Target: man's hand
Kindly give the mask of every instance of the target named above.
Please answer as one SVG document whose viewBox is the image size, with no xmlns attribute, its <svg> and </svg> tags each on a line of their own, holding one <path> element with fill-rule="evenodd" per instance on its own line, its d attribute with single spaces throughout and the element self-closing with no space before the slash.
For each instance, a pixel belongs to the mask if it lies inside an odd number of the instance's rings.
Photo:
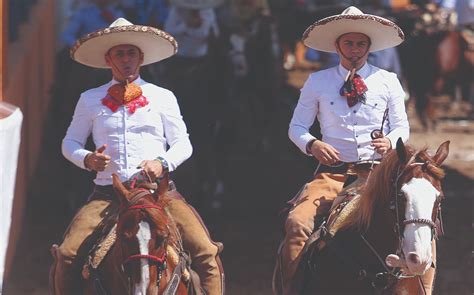
<svg viewBox="0 0 474 295">
<path fill-rule="evenodd" d="M 93 152 L 88 154 L 85 158 L 84 161 L 86 168 L 96 171 L 104 171 L 105 169 L 108 165 L 110 161 L 110 156 L 104 153 L 105 150 L 107 146 L 108 145 L 104 144 L 103 145 Z"/>
<path fill-rule="evenodd" d="M 147 173 L 151 180 L 153 182 L 162 175 L 163 171 L 163 168 L 161 162 L 157 160 L 145 160 L 140 163 L 139 167 L 141 168 Z"/>
<path fill-rule="evenodd" d="M 328 165 L 333 165 L 340 161 L 339 155 L 339 151 L 329 144 L 322 142 L 324 141 L 317 140 L 316 139 L 311 146 L 310 151 L 311 149 L 311 153 L 321 164 Z"/>
<path fill-rule="evenodd" d="M 374 147 L 375 151 L 381 155 L 382 155 L 388 151 L 392 148 L 391 141 L 386 137 L 380 137 L 371 141 L 371 146 Z"/>
</svg>

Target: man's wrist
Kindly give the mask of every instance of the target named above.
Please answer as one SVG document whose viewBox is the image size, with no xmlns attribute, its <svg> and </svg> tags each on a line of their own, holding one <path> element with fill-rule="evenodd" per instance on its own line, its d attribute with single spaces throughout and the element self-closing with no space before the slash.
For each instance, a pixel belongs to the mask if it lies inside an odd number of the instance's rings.
<svg viewBox="0 0 474 295">
<path fill-rule="evenodd" d="M 162 166 L 162 175 L 166 175 L 164 174 L 169 173 L 169 165 L 166 159 L 160 156 L 158 156 L 158 157 L 154 159 L 159 162 Z"/>
<path fill-rule="evenodd" d="M 88 158 L 94 153 L 90 152 L 84 157 L 83 163 L 86 170 L 92 171 L 92 170 L 89 166 L 87 160 L 88 162 Z"/>
<path fill-rule="evenodd" d="M 315 138 L 311 139 L 306 145 L 306 153 L 311 156 L 313 155 L 312 152 L 312 146 L 317 139 Z"/>
</svg>

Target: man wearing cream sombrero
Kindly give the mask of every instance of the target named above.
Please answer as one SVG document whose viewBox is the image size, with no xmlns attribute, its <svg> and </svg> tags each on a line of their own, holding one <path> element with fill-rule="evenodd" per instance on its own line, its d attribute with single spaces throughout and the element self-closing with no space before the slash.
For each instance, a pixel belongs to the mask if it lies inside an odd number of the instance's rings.
<svg viewBox="0 0 474 295">
<path fill-rule="evenodd" d="M 406 143 L 409 136 L 409 126 L 404 103 L 405 94 L 396 75 L 366 63 L 369 52 L 376 51 L 396 46 L 403 42 L 404 34 L 398 26 L 389 20 L 377 16 L 365 14 L 355 7 L 349 7 L 340 14 L 317 21 L 304 32 L 303 39 L 305 45 L 314 49 L 327 52 L 336 52 L 341 60 L 338 66 L 311 74 L 303 87 L 289 127 L 289 137 L 305 155 L 316 158 L 319 164 L 312 181 L 307 183 L 299 195 L 290 201 L 291 207 L 285 225 L 286 235 L 279 251 L 279 258 L 275 274 L 280 276 L 281 285 L 275 288 L 285 294 L 293 294 L 295 289 L 292 283 L 304 244 L 313 231 L 315 222 L 328 213 L 334 200 L 345 184 L 348 185 L 353 178 L 349 178 L 351 163 L 380 160 L 383 154 L 394 147 L 399 137 Z M 316 139 L 309 131 L 316 117 L 319 121 L 322 137 Z M 365 182 L 360 179 L 350 185 L 360 187 Z M 431 289 L 432 271 L 431 276 L 425 284 L 427 289 Z M 368 171 L 362 171 L 361 179 L 367 175 Z M 374 130 L 380 130 L 383 125 L 382 132 L 373 133 Z M 371 165 L 365 165 L 367 170 Z"/>
<path fill-rule="evenodd" d="M 77 213 L 64 236 L 64 240 L 60 246 L 52 247 L 57 262 L 53 268 L 51 280 L 55 294 L 75 294 L 80 290 L 79 286 L 81 262 L 75 261 L 79 248 L 89 247 L 87 239 L 105 216 L 116 212 L 117 204 L 112 186 L 112 173 L 117 174 L 122 182 L 141 179 L 146 173 L 152 182 L 169 171 L 173 171 L 183 162 L 191 156 L 192 148 L 187 131 L 175 96 L 170 91 L 140 79 L 139 70 L 141 66 L 160 61 L 175 54 L 177 50 L 177 43 L 173 37 L 165 32 L 148 26 L 134 25 L 120 17 L 107 28 L 93 32 L 78 40 L 71 50 L 71 57 L 77 62 L 96 68 L 110 68 L 113 78 L 109 83 L 82 93 L 75 110 L 73 118 L 62 144 L 63 155 L 78 167 L 96 172 L 95 187 L 86 204 Z M 193 263 L 193 267 L 200 277 L 202 286 L 208 294 L 223 294 L 223 272 L 218 255 L 222 244 L 212 242 L 206 230 L 193 209 L 182 199 L 173 199 L 169 204 L 168 208 L 181 233 L 184 249 L 190 253 Z M 91 151 L 85 149 L 86 140 L 91 133 L 97 150 Z"/>
</svg>

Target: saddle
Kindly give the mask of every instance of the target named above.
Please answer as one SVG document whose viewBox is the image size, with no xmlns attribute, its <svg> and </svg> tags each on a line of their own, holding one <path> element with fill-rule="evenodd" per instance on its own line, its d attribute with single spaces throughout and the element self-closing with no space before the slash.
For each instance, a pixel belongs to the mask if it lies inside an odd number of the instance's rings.
<svg viewBox="0 0 474 295">
<path fill-rule="evenodd" d="M 320 250 L 321 250 L 326 246 L 328 241 L 333 238 L 340 229 L 342 224 L 349 215 L 354 209 L 360 197 L 359 187 L 351 187 L 338 196 L 342 197 L 341 201 L 332 208 L 326 221 L 321 224 L 319 228 L 312 234 L 306 243 L 303 249 L 303 253 L 307 252 L 309 248 Z M 311 246 L 315 243 L 317 243 L 314 248 Z"/>
<path fill-rule="evenodd" d="M 311 235 L 306 242 L 301 254 L 301 260 L 295 273 L 292 284 L 292 287 L 296 294 L 300 293 L 295 288 L 303 286 L 307 269 L 312 266 L 308 263 L 309 259 L 325 248 L 340 229 L 343 222 L 356 207 L 356 205 L 360 198 L 360 193 L 361 185 L 351 185 L 338 195 L 339 202 L 333 206 L 327 218 Z"/>
</svg>

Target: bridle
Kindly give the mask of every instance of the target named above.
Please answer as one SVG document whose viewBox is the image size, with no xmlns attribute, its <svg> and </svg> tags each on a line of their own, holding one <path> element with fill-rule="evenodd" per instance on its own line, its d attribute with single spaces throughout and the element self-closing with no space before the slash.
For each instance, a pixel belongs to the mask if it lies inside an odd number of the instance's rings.
<svg viewBox="0 0 474 295">
<path fill-rule="evenodd" d="M 167 270 L 167 249 L 169 240 L 167 237 L 162 244 L 158 249 L 161 255 L 139 254 L 133 254 L 124 259 L 121 265 L 122 270 L 125 274 L 125 266 L 129 263 L 133 261 L 142 259 L 146 259 L 152 264 L 157 265 L 157 270 L 158 272 L 156 285 L 159 287 L 163 271 Z M 131 205 L 122 210 L 120 214 L 122 214 L 125 212 L 135 210 L 152 209 L 156 209 L 162 211 L 165 209 L 162 206 L 154 204 L 144 204 L 136 205 L 137 201 L 147 195 L 151 194 L 150 190 L 144 189 L 139 189 L 139 192 L 131 199 L 130 203 Z"/>
<path fill-rule="evenodd" d="M 436 224 L 433 220 L 440 214 L 440 205 L 443 198 L 442 194 L 439 195 L 434 204 L 434 208 L 432 216 L 432 219 L 419 218 L 417 218 L 406 220 L 402 220 L 399 207 L 400 201 L 404 196 L 403 193 L 399 189 L 399 183 L 402 176 L 406 174 L 406 172 L 416 167 L 422 166 L 425 170 L 431 162 L 430 161 L 420 162 L 415 162 L 420 151 L 416 151 L 402 169 L 402 164 L 398 165 L 396 176 L 392 180 L 391 184 L 392 188 L 393 196 L 390 203 L 390 210 L 395 212 L 396 220 L 394 230 L 397 234 L 398 242 L 396 253 L 399 257 L 405 257 L 402 246 L 403 244 L 403 230 L 406 224 L 423 224 L 427 225 L 431 228 L 432 236 L 431 241 L 436 237 Z M 365 237 L 362 232 L 360 235 L 362 239 L 367 246 L 376 257 L 385 270 L 385 272 L 375 274 L 375 280 L 372 281 L 372 286 L 376 289 L 382 292 L 390 288 L 398 282 L 399 280 L 418 277 L 424 292 L 426 295 L 426 291 L 421 281 L 420 276 L 414 275 L 406 275 L 399 267 L 388 267 L 381 256 Z M 387 283 L 383 286 L 379 286 L 376 284 L 376 280 L 383 277 L 388 277 Z"/>
<path fill-rule="evenodd" d="M 427 169 L 426 167 L 432 163 L 430 161 L 420 162 L 416 162 L 416 159 L 419 153 L 420 152 L 416 152 L 410 159 L 407 163 L 403 169 L 401 169 L 401 165 L 399 165 L 397 171 L 397 175 L 393 181 L 394 199 L 392 199 L 393 205 L 392 203 L 390 207 L 394 209 L 396 214 L 397 223 L 396 224 L 396 230 L 398 234 L 399 244 L 399 253 L 396 254 L 403 254 L 401 248 L 401 244 L 403 241 L 403 232 L 401 228 L 408 224 L 424 224 L 430 226 L 432 233 L 432 241 L 435 237 L 436 224 L 433 220 L 437 216 L 440 209 L 440 205 L 443 195 L 441 194 L 438 196 L 434 204 L 434 210 L 432 215 L 432 219 L 418 218 L 411 219 L 407 220 L 401 220 L 400 216 L 399 203 L 403 197 L 403 193 L 399 189 L 399 182 L 401 177 L 410 169 L 421 166 L 423 169 Z"/>
</svg>

